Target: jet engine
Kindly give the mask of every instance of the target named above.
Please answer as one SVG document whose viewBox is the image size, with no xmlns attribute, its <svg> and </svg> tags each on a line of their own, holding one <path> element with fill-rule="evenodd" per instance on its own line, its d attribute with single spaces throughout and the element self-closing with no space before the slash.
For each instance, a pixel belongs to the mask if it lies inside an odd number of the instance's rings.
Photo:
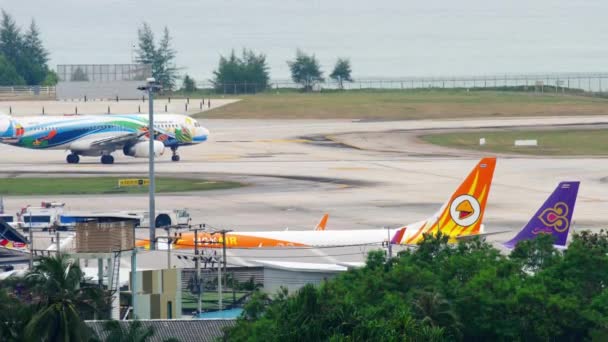
<svg viewBox="0 0 608 342">
<path fill-rule="evenodd" d="M 129 145 L 125 145 L 123 149 L 123 153 L 127 156 L 138 158 L 145 158 L 149 157 L 149 141 L 142 141 L 137 143 Z M 165 147 L 163 143 L 159 141 L 154 141 L 154 153 L 156 157 L 160 156 L 164 153 Z"/>
</svg>

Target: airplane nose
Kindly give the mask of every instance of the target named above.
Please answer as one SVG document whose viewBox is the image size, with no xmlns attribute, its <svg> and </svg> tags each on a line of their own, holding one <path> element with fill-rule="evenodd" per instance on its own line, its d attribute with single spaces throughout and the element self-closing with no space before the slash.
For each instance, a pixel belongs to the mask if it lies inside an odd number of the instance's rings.
<svg viewBox="0 0 608 342">
<path fill-rule="evenodd" d="M 197 127 L 196 130 L 196 135 L 195 135 L 197 140 L 204 141 L 208 139 L 209 134 L 209 130 L 203 127 Z"/>
</svg>

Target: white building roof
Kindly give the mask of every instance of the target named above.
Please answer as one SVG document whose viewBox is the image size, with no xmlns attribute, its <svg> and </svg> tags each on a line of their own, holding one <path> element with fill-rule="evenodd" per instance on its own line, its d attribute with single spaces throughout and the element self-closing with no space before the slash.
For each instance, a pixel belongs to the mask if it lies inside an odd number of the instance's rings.
<svg viewBox="0 0 608 342">
<path fill-rule="evenodd" d="M 291 262 L 283 261 L 257 260 L 252 261 L 265 267 L 283 270 L 298 272 L 340 272 L 347 271 L 348 268 L 344 266 L 336 264 L 314 263 Z"/>
</svg>

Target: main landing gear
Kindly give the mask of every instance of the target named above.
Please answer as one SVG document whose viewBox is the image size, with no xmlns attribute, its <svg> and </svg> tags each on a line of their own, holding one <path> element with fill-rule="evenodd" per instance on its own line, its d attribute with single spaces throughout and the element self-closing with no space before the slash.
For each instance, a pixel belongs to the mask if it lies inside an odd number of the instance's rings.
<svg viewBox="0 0 608 342">
<path fill-rule="evenodd" d="M 114 162 L 114 157 L 111 155 L 102 155 L 101 158 L 101 163 L 104 164 L 113 164 Z"/>
<path fill-rule="evenodd" d="M 80 159 L 78 155 L 74 153 L 71 153 L 67 155 L 66 159 L 67 163 L 72 164 L 78 164 Z"/>
<path fill-rule="evenodd" d="M 173 162 L 177 162 L 180 161 L 180 157 L 177 153 L 177 147 L 173 147 L 171 148 L 172 154 L 172 160 Z"/>
</svg>

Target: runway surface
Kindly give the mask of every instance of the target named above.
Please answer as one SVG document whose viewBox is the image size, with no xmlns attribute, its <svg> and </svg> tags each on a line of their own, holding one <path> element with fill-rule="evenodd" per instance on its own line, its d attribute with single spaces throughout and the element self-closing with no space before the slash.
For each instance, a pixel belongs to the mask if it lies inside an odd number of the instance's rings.
<svg viewBox="0 0 608 342">
<path fill-rule="evenodd" d="M 172 163 L 167 152 L 157 164 L 158 175 L 237 180 L 248 184 L 245 188 L 197 193 L 158 194 L 157 209 L 189 208 L 194 222 L 237 231 L 297 229 L 312 229 L 325 212 L 330 213 L 328 229 L 354 229 L 396 227 L 423 219 L 434 213 L 451 194 L 483 155 L 472 151 L 462 151 L 427 145 L 414 137 L 422 131 L 491 127 L 608 124 L 608 116 L 537 118 L 376 122 L 333 120 L 200 120 L 211 131 L 210 142 L 180 149 L 181 163 Z M 499 157 L 485 216 L 486 231 L 518 230 L 533 214 L 561 180 L 578 180 L 582 181 L 574 217 L 576 229 L 606 227 L 605 213 L 608 209 L 608 158 L 545 158 L 509 155 Z M 148 160 L 127 158 L 117 151 L 115 165 L 101 165 L 97 158 L 83 158 L 80 165 L 65 164 L 65 151 L 35 151 L 0 145 L 0 177 L 90 175 L 146 175 Z M 358 247 L 305 250 L 231 250 L 228 263 L 251 264 L 253 259 L 262 259 L 315 262 L 360 261 L 371 247 Z M 35 204 L 43 200 L 62 201 L 72 210 L 94 210 L 147 209 L 147 195 L 105 195 L 99 196 L 5 197 L 5 206 L 10 213 L 27 204 Z M 166 267 L 166 261 L 156 253 L 142 253 L 139 260 L 144 268 Z M 506 241 L 512 234 L 499 234 L 488 238 L 494 241 Z M 192 266 L 191 262 L 178 259 L 173 255 L 173 265 Z M 147 231 L 141 230 L 138 236 L 147 237 Z M 192 251 L 181 251 L 185 255 Z"/>
</svg>

